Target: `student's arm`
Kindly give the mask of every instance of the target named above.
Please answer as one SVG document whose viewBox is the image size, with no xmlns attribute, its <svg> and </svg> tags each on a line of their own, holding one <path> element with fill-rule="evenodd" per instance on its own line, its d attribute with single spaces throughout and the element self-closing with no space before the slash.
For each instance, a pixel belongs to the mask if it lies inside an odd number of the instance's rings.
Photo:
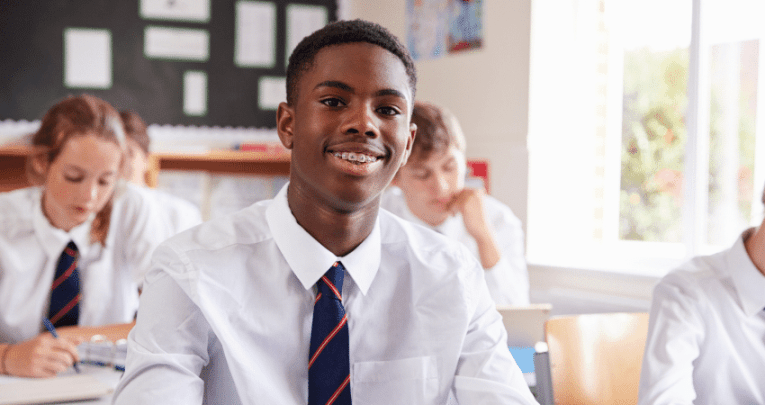
<svg viewBox="0 0 765 405">
<path fill-rule="evenodd" d="M 121 339 L 126 339 L 128 334 L 135 324 L 135 322 L 128 323 L 114 324 L 91 327 L 80 327 L 76 326 L 56 328 L 59 336 L 68 338 L 71 341 L 85 342 L 90 340 L 93 336 L 100 335 L 104 337 L 107 341 L 115 342 Z"/>
<path fill-rule="evenodd" d="M 502 256 L 493 231 L 486 217 L 484 206 L 484 202 L 485 192 L 481 189 L 464 188 L 451 203 L 451 207 L 454 212 L 461 212 L 466 230 L 476 242 L 478 247 L 480 261 L 484 269 L 489 269 L 495 266 Z"/>
<path fill-rule="evenodd" d="M 468 326 L 456 372 L 453 390 L 459 404 L 494 404 L 522 405 L 537 404 L 520 370 L 507 347 L 507 337 L 500 314 L 496 311 L 494 303 L 489 296 L 483 276 L 480 271 L 473 271 L 466 279 L 467 291 L 475 305 L 472 311 L 472 317 Z"/>
<path fill-rule="evenodd" d="M 476 242 L 487 282 L 491 295 L 497 305 L 529 305 L 529 285 L 524 246 L 524 237 L 521 222 L 510 209 L 487 197 L 482 189 L 465 189 L 458 198 L 460 210 L 467 230 Z"/>
<path fill-rule="evenodd" d="M 201 404 L 203 399 L 204 383 L 199 375 L 203 367 L 209 360 L 207 349 L 208 344 L 209 326 L 197 307 L 184 290 L 168 273 L 185 271 L 180 259 L 169 247 L 163 245 L 155 252 L 155 267 L 147 274 L 135 327 L 128 336 L 128 349 L 125 373 L 115 391 L 113 404 Z"/>
<path fill-rule="evenodd" d="M 661 281 L 654 290 L 647 338 L 641 372 L 639 391 L 639 405 L 654 405 L 671 404 L 675 405 L 692 404 L 696 396 L 693 381 L 693 362 L 698 357 L 700 344 L 703 335 L 702 319 L 698 310 L 698 303 L 694 297 L 691 286 L 683 285 L 674 277 Z"/>
<path fill-rule="evenodd" d="M 64 338 L 55 339 L 50 333 L 46 332 L 40 334 L 34 338 L 26 341 L 14 344 L 0 344 L 0 374 L 24 377 L 52 377 L 72 366 L 75 361 L 79 361 L 76 345 L 80 342 Z"/>
</svg>

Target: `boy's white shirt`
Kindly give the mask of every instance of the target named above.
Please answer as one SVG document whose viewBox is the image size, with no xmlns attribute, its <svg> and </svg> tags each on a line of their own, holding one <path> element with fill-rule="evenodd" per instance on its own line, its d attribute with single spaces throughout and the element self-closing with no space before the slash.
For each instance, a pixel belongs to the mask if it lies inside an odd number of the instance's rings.
<svg viewBox="0 0 765 405">
<path fill-rule="evenodd" d="M 529 281 L 525 257 L 524 238 L 521 222 L 509 208 L 494 198 L 487 195 L 484 199 L 484 209 L 501 253 L 501 258 L 492 268 L 486 269 L 484 273 L 491 297 L 497 305 L 523 306 L 529 304 Z M 403 196 L 403 192 L 399 187 L 391 186 L 383 195 L 381 207 L 408 221 L 427 227 L 464 244 L 476 258 L 480 258 L 476 240 L 467 232 L 462 215 L 459 213 L 446 219 L 443 223 L 437 226 L 431 226 L 423 221 L 410 211 Z"/>
<path fill-rule="evenodd" d="M 714 255 L 697 257 L 667 274 L 655 288 L 639 389 L 640 404 L 761 404 L 765 403 L 765 307 L 765 278 L 753 264 L 744 247 L 744 240 L 753 230 L 749 229 L 741 235 L 731 247 Z"/>
<path fill-rule="evenodd" d="M 324 248 L 297 224 L 287 205 L 286 186 L 273 201 L 261 202 L 230 216 L 211 221 L 169 240 L 158 249 L 143 292 L 137 325 L 130 334 L 126 373 L 116 391 L 115 404 L 152 403 L 181 404 L 205 402 L 226 404 L 251 403 L 306 404 L 307 397 L 308 357 L 315 283 L 337 259 L 347 268 L 342 294 L 349 321 L 352 401 L 362 404 L 393 403 L 444 404 L 452 387 L 461 403 L 536 404 L 506 345 L 506 332 L 488 294 L 480 265 L 464 247 L 381 211 L 371 235 L 351 253 L 340 259 Z M 208 377 L 207 385 L 198 375 Z"/>
</svg>

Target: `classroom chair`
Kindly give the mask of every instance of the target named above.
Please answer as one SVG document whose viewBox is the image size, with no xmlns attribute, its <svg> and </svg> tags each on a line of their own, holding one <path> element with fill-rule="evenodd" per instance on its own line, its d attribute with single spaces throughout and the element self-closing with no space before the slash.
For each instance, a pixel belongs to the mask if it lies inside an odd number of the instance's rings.
<svg viewBox="0 0 765 405">
<path fill-rule="evenodd" d="M 556 405 L 571 405 L 611 404 L 628 405 L 637 403 L 640 372 L 648 326 L 649 313 L 603 313 L 556 317 L 550 318 L 545 324 L 545 337 L 548 347 L 550 382 L 552 386 L 552 396 Z"/>
</svg>

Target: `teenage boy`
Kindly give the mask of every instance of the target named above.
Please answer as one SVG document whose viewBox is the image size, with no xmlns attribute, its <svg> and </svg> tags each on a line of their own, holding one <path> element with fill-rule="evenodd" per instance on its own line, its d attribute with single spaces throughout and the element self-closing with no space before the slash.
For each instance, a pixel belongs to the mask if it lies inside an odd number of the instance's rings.
<svg viewBox="0 0 765 405">
<path fill-rule="evenodd" d="M 357 20 L 332 23 L 302 40 L 290 57 L 287 74 L 287 102 L 278 106 L 277 130 L 283 145 L 292 150 L 290 181 L 273 200 L 260 202 L 237 213 L 204 224 L 171 239 L 156 251 L 154 269 L 147 277 L 136 326 L 129 337 L 127 369 L 117 389 L 115 403 L 212 404 L 388 404 L 445 404 L 451 389 L 461 404 L 536 404 L 508 350 L 502 321 L 488 295 L 480 266 L 463 247 L 432 232 L 411 225 L 378 208 L 381 194 L 409 154 L 416 127 L 409 123 L 416 82 L 415 68 L 407 51 L 391 33 L 375 24 Z"/>
<path fill-rule="evenodd" d="M 746 230 L 729 249 L 709 256 L 697 257 L 666 275 L 654 289 L 648 333 L 643 361 L 639 391 L 639 404 L 651 405 L 674 404 L 765 404 L 765 299 L 765 220 L 757 227 Z"/>
<path fill-rule="evenodd" d="M 529 284 L 524 252 L 524 238 L 521 222 L 507 206 L 485 193 L 482 188 L 473 188 L 465 186 L 466 163 L 464 134 L 455 116 L 445 109 L 430 103 L 416 101 L 412 115 L 412 122 L 418 127 L 410 158 L 393 179 L 393 186 L 382 196 L 382 207 L 403 218 L 435 230 L 466 245 L 481 262 L 491 297 L 497 305 L 529 305 Z"/>
</svg>

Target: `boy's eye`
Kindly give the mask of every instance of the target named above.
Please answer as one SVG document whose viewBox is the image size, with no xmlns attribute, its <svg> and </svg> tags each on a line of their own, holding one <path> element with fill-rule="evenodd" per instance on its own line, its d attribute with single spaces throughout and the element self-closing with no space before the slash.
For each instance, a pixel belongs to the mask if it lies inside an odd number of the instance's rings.
<svg viewBox="0 0 765 405">
<path fill-rule="evenodd" d="M 82 181 L 84 177 L 80 176 L 73 176 L 65 175 L 64 178 L 67 181 L 73 183 L 77 183 Z"/>
<path fill-rule="evenodd" d="M 329 98 L 321 100 L 321 103 L 329 107 L 338 107 L 342 105 L 342 101 L 340 99 L 336 98 Z"/>
<path fill-rule="evenodd" d="M 385 115 L 389 115 L 391 116 L 399 114 L 399 112 L 396 108 L 388 106 L 384 106 L 386 107 L 382 107 L 378 108 L 378 110 L 381 114 Z"/>
</svg>

